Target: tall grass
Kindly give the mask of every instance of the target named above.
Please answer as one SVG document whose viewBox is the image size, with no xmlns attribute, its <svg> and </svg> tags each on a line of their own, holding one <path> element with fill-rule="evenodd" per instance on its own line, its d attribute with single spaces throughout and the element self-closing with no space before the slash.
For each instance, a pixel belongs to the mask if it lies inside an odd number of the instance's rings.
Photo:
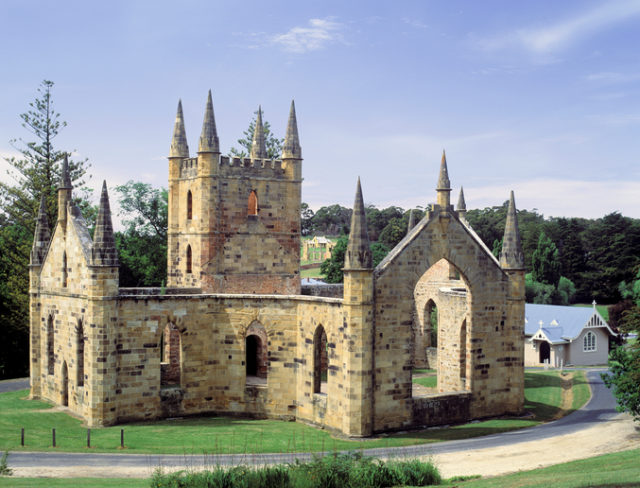
<svg viewBox="0 0 640 488">
<path fill-rule="evenodd" d="M 151 488 L 321 488 L 381 488 L 397 486 L 424 486 L 440 484 L 442 480 L 438 471 L 432 464 L 416 460 L 402 461 L 395 460 L 386 462 L 363 456 L 358 453 L 338 454 L 315 458 L 312 462 L 297 462 L 287 465 L 278 465 L 255 468 L 239 466 L 228 469 L 219 466 L 209 471 L 199 472 L 179 472 L 166 475 L 157 470 L 151 481 Z"/>
</svg>

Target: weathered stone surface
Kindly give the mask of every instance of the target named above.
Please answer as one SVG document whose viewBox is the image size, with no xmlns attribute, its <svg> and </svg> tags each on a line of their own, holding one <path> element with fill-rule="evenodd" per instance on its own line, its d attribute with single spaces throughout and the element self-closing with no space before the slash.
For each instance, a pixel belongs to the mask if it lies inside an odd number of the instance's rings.
<svg viewBox="0 0 640 488">
<path fill-rule="evenodd" d="M 189 159 L 180 105 L 169 162 L 168 288 L 118 288 L 117 256 L 110 245 L 111 224 L 104 219 L 102 237 L 94 244 L 71 198 L 71 188 L 61 186 L 58 197 L 64 204 L 50 242 L 44 242 L 44 222 L 37 232 L 41 243 L 30 268 L 31 318 L 31 395 L 67 405 L 91 426 L 192 414 L 213 413 L 302 420 L 353 436 L 366 436 L 382 431 L 455 422 L 522 410 L 524 388 L 523 364 L 524 270 L 501 266 L 465 221 L 463 210 L 455 211 L 448 202 L 450 187 L 444 160 L 438 187 L 438 200 L 445 205 L 432 205 L 426 215 L 375 270 L 370 265 L 363 212 L 358 212 L 358 240 L 351 243 L 352 252 L 343 287 L 333 287 L 330 299 L 315 289 L 302 296 L 299 276 L 301 155 L 293 106 L 289 121 L 287 150 L 282 161 L 228 158 L 220 156 L 212 105 L 208 100 L 199 155 Z M 427 362 L 429 304 L 438 308 L 438 394 L 412 398 L 412 368 Z M 96 245 L 109 251 L 102 260 L 91 256 Z"/>
</svg>

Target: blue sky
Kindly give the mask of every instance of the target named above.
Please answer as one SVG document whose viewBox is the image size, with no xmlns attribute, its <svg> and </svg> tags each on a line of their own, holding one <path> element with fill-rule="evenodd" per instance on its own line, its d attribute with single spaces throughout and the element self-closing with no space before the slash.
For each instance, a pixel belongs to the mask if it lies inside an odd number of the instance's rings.
<svg viewBox="0 0 640 488">
<path fill-rule="evenodd" d="M 500 205 L 514 189 L 518 208 L 537 209 L 546 216 L 600 217 L 615 210 L 640 219 L 640 0 L 598 1 L 399 1 L 389 2 L 299 1 L 66 2 L 0 1 L 0 155 L 14 155 L 9 139 L 31 137 L 20 125 L 19 114 L 25 111 L 42 79 L 54 80 L 54 105 L 68 125 L 56 140 L 57 146 L 89 158 L 95 197 L 104 178 L 111 187 L 131 179 L 166 187 L 168 152 L 178 98 L 182 99 L 191 154 L 195 156 L 208 90 L 212 89 L 218 130 L 223 151 L 227 152 L 246 128 L 259 103 L 277 135 L 284 136 L 290 99 L 295 98 L 303 156 L 303 197 L 313 208 L 337 202 L 351 207 L 357 178 L 361 175 L 365 201 L 383 207 L 394 204 L 407 208 L 435 201 L 435 187 L 442 148 L 446 149 L 454 201 L 462 184 L 469 208 Z"/>
</svg>

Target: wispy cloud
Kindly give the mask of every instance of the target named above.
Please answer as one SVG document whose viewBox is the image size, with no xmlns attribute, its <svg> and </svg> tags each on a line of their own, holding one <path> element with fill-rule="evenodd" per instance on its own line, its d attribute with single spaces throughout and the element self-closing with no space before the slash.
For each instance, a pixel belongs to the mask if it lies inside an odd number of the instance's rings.
<svg viewBox="0 0 640 488">
<path fill-rule="evenodd" d="M 425 23 L 418 19 L 406 17 L 402 17 L 402 22 L 410 26 L 418 29 L 425 30 L 429 28 L 429 25 Z"/>
<path fill-rule="evenodd" d="M 592 9 L 581 12 L 572 17 L 545 27 L 530 27 L 518 29 L 497 37 L 486 39 L 476 40 L 477 45 L 483 49 L 490 51 L 509 49 L 523 49 L 534 55 L 548 55 L 563 50 L 597 32 L 604 30 L 633 17 L 640 15 L 640 0 L 626 0 L 622 1 L 611 1 Z"/>
<path fill-rule="evenodd" d="M 604 84 L 619 84 L 632 83 L 640 80 L 640 73 L 631 73 L 609 72 L 599 72 L 590 74 L 586 77 L 587 81 Z"/>
<path fill-rule="evenodd" d="M 344 25 L 329 18 L 323 19 L 310 19 L 307 26 L 295 26 L 285 33 L 275 35 L 270 38 L 270 42 L 281 47 L 286 51 L 296 53 L 303 53 L 324 49 L 327 45 L 338 42 L 344 42 L 343 37 Z"/>
</svg>

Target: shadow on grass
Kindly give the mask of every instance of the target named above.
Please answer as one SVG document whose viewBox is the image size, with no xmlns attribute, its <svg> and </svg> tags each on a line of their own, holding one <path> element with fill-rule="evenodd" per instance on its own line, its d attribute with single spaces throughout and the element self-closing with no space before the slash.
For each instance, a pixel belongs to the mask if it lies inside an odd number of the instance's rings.
<svg viewBox="0 0 640 488">
<path fill-rule="evenodd" d="M 566 384 L 567 384 L 568 377 L 551 374 L 527 372 L 525 374 L 525 389 L 546 388 L 567 388 Z M 572 383 L 575 386 L 588 383 L 583 375 L 574 375 Z"/>
</svg>

